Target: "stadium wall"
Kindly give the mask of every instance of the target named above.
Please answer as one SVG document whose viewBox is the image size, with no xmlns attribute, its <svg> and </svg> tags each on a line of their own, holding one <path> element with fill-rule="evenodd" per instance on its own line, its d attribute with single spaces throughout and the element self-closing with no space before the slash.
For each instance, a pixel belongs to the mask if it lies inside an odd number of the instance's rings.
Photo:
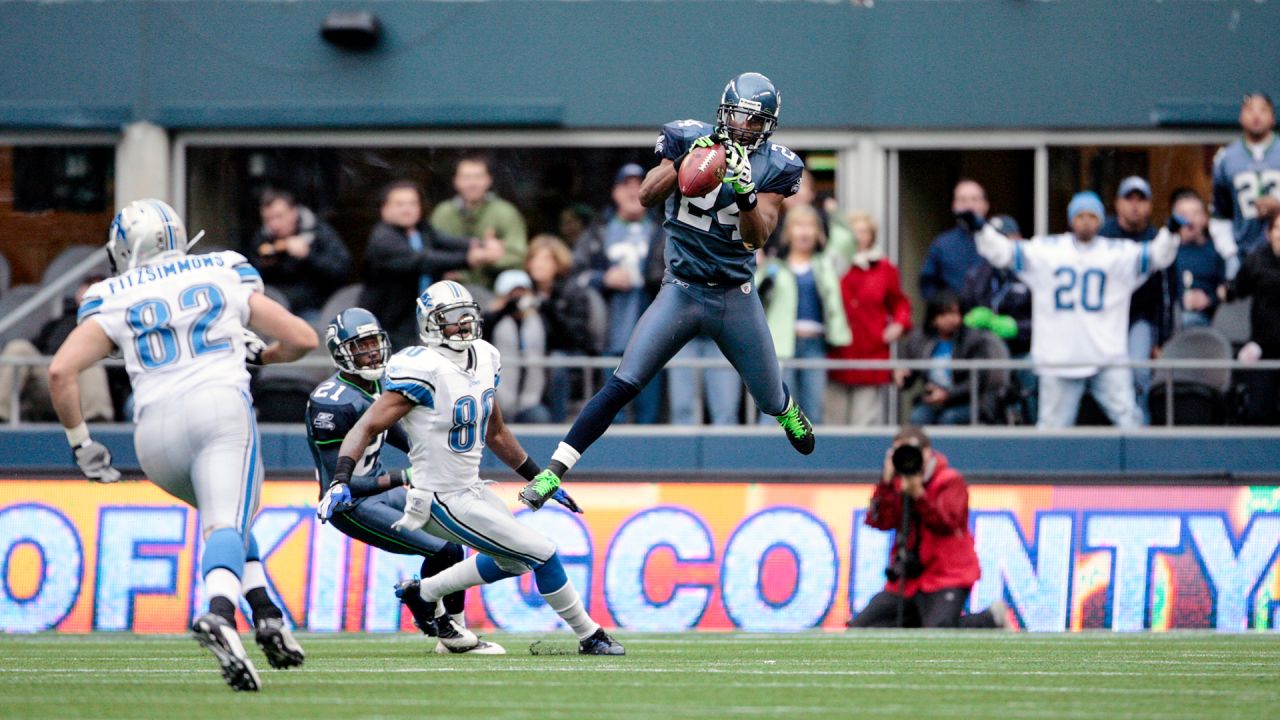
<svg viewBox="0 0 1280 720">
<path fill-rule="evenodd" d="M 318 31 L 327 12 L 354 9 L 348 2 L 14 2 L 0 6 L 0 128 L 116 129 L 144 119 L 166 128 L 374 127 L 475 126 L 647 129 L 710 104 L 728 77 L 748 69 L 764 71 L 785 90 L 784 121 L 789 128 L 1136 128 L 1164 125 L 1233 125 L 1242 91 L 1274 84 L 1280 49 L 1273 36 L 1280 23 L 1280 3 L 1187 1 L 945 2 L 902 0 L 861 7 L 849 2 L 558 2 L 502 1 L 475 3 L 435 1 L 365 3 L 382 20 L 383 41 L 367 54 L 342 51 L 323 42 Z"/>
<path fill-rule="evenodd" d="M 568 573 L 596 618 L 606 625 L 645 630 L 836 630 L 881 587 L 892 537 L 862 524 L 871 485 L 658 482 L 635 484 L 575 482 L 573 493 L 588 512 L 578 517 L 551 505 L 537 514 L 521 510 L 520 519 L 555 538 Z M 1164 487 L 984 485 L 972 488 L 970 520 L 983 572 L 968 605 L 978 611 L 999 597 L 1007 600 L 1020 627 L 1036 631 L 1214 628 L 1221 630 L 1274 629 L 1280 617 L 1280 490 L 1275 487 Z M 197 514 L 146 482 L 107 486 L 56 480 L 0 480 L 0 632 L 97 631 L 182 632 L 204 602 L 195 565 L 201 551 Z M 419 558 L 373 551 L 315 520 L 311 483 L 268 481 L 254 530 L 273 584 L 269 587 L 294 625 L 315 631 L 413 631 L 391 589 L 398 580 L 419 572 Z M 549 631 L 559 622 L 526 578 L 471 590 L 467 612 L 470 625 L 515 631 Z M 515 498 L 517 483 L 495 486 L 501 497 Z"/>
</svg>

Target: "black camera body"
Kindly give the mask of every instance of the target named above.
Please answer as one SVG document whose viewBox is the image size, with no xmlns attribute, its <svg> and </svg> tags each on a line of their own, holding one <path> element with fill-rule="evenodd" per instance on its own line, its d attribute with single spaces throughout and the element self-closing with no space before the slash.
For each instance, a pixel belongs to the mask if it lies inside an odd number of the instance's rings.
<svg viewBox="0 0 1280 720">
<path fill-rule="evenodd" d="M 923 451 L 917 446 L 910 444 L 902 444 L 894 449 L 891 456 L 891 463 L 896 473 L 903 476 L 913 476 L 921 473 L 924 465 Z"/>
<path fill-rule="evenodd" d="M 903 547 L 896 554 L 895 558 L 885 570 L 885 574 L 888 580 L 896 582 L 902 579 L 914 579 L 920 577 L 926 568 L 915 549 Z"/>
</svg>

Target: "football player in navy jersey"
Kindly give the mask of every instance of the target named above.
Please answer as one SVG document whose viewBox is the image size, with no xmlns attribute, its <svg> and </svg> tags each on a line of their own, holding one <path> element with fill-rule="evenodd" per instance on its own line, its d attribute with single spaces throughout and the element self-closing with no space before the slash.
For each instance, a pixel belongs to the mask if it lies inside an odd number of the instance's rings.
<svg viewBox="0 0 1280 720">
<path fill-rule="evenodd" d="M 330 522 L 345 535 L 390 553 L 422 556 L 421 576 L 430 577 L 464 559 L 463 548 L 420 530 L 399 532 L 391 527 L 403 514 L 411 469 L 385 471 L 379 455 L 384 443 L 408 453 L 409 441 L 406 432 L 396 424 L 367 447 L 348 484 L 332 485 L 341 443 L 347 434 L 382 391 L 382 376 L 390 355 L 390 339 L 370 311 L 353 307 L 336 315 L 327 328 L 325 343 L 339 371 L 314 388 L 307 405 L 307 436 L 322 497 L 316 512 L 322 521 Z M 458 592 L 443 598 L 444 614 L 437 615 L 436 603 L 428 603 L 416 592 L 403 592 L 408 580 L 395 590 L 414 618 L 415 625 L 425 633 L 438 637 L 436 653 L 504 654 L 500 645 L 480 640 L 464 626 L 464 592 Z"/>
<path fill-rule="evenodd" d="M 635 327 L 616 373 L 585 407 L 543 471 L 521 491 L 520 500 L 535 510 L 555 494 L 563 477 L 588 447 L 604 433 L 616 415 L 686 343 L 699 336 L 711 337 L 744 380 L 761 411 L 776 417 L 793 447 L 802 454 L 811 454 L 816 443 L 812 426 L 783 383 L 763 309 L 753 282 L 756 250 L 763 247 L 778 222 L 782 200 L 798 191 L 804 164 L 790 149 L 768 140 L 778 122 L 780 95 L 770 80 L 759 73 L 744 73 L 728 81 L 713 125 L 690 119 L 665 124 L 654 148 L 660 164 L 648 172 L 641 186 L 641 201 L 648 208 L 666 200 L 666 272 L 660 292 Z M 678 168 L 692 148 L 724 144 L 727 168 L 723 184 L 702 197 L 685 197 L 677 189 Z"/>
</svg>

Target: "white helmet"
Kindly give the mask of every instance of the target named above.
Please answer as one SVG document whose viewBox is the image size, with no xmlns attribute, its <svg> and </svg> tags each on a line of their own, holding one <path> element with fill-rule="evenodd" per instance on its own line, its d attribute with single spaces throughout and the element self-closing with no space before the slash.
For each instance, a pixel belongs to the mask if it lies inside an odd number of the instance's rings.
<svg viewBox="0 0 1280 720">
<path fill-rule="evenodd" d="M 482 338 L 482 320 L 479 306 L 465 287 L 455 281 L 441 281 L 430 285 L 416 300 L 416 314 L 421 342 L 429 346 L 444 346 L 457 351 L 466 350 L 473 341 Z M 444 332 L 447 326 L 455 326 L 453 333 Z"/>
<path fill-rule="evenodd" d="M 107 252 L 113 275 L 144 265 L 162 255 L 185 254 L 188 247 L 187 233 L 183 222 L 175 210 L 164 202 L 154 199 L 132 201 L 116 215 L 110 227 L 107 245 Z"/>
</svg>

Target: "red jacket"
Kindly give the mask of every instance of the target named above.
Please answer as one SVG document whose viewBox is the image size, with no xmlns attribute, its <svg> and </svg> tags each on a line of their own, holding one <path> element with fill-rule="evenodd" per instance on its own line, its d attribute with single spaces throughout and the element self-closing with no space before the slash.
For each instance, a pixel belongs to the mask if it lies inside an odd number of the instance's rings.
<svg viewBox="0 0 1280 720">
<path fill-rule="evenodd" d="M 905 596 L 910 597 L 919 592 L 931 593 L 946 589 L 969 588 L 980 578 L 981 574 L 973 537 L 968 526 L 968 491 L 962 475 L 948 464 L 944 455 L 935 451 L 936 466 L 932 475 L 925 483 L 925 493 L 920 499 L 912 501 L 912 529 L 909 539 L 910 546 L 915 547 L 918 533 L 923 532 L 918 545 L 920 559 L 925 568 L 921 577 L 906 580 Z M 902 494 L 896 476 L 890 484 L 877 483 L 865 521 L 868 526 L 883 530 L 896 530 L 901 526 Z M 886 591 L 899 592 L 899 581 L 888 581 L 885 587 Z"/>
<path fill-rule="evenodd" d="M 911 305 L 901 288 L 898 269 L 884 259 L 873 262 L 866 271 L 854 264 L 841 281 L 841 293 L 844 301 L 846 315 L 852 334 L 852 343 L 844 347 L 835 347 L 829 353 L 829 358 L 857 360 L 889 359 L 891 350 L 883 340 L 884 329 L 892 322 L 899 322 L 906 331 L 911 329 Z M 846 369 L 830 371 L 830 379 L 834 382 L 849 385 L 875 385 L 889 383 L 892 379 L 890 370 L 864 370 Z"/>
</svg>

